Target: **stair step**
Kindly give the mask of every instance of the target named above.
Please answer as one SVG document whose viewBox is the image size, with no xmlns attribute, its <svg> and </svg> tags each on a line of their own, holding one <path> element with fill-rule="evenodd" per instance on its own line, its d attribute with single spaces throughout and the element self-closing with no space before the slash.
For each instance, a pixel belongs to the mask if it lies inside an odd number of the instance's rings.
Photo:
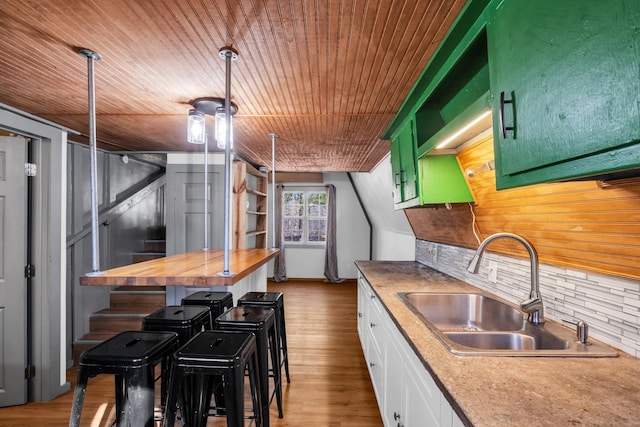
<svg viewBox="0 0 640 427">
<path fill-rule="evenodd" d="M 121 316 L 130 317 L 144 317 L 156 310 L 151 311 L 144 307 L 135 307 L 132 309 L 122 309 L 110 307 L 99 311 L 92 314 L 92 317 L 106 318 L 123 317 Z"/>
<path fill-rule="evenodd" d="M 112 292 L 110 295 L 110 308 L 117 312 L 124 313 L 128 312 L 139 313 L 141 312 L 152 313 L 166 305 L 166 296 L 165 292 L 156 292 L 152 293 L 146 292 Z"/>
<path fill-rule="evenodd" d="M 150 313 L 146 313 L 144 314 L 95 314 L 90 316 L 90 331 L 99 333 L 103 333 L 107 332 L 115 335 L 116 333 L 128 330 L 140 330 L 142 325 L 142 319 Z"/>
<path fill-rule="evenodd" d="M 144 252 L 159 252 L 166 253 L 166 240 L 154 240 L 150 239 L 144 241 Z"/>
<path fill-rule="evenodd" d="M 76 342 L 80 343 L 99 343 L 116 335 L 118 333 L 104 332 L 91 332 L 84 335 L 81 339 Z"/>
<path fill-rule="evenodd" d="M 120 286 L 110 291 L 110 307 L 91 314 L 89 321 L 89 333 L 73 343 L 73 349 L 74 363 L 78 362 L 80 354 L 109 338 L 121 332 L 129 330 L 140 330 L 143 318 L 166 305 L 166 288 L 161 286 Z M 133 254 L 133 262 L 141 262 L 166 256 L 166 241 L 158 239 L 149 239 L 144 241 L 144 252 Z"/>
</svg>

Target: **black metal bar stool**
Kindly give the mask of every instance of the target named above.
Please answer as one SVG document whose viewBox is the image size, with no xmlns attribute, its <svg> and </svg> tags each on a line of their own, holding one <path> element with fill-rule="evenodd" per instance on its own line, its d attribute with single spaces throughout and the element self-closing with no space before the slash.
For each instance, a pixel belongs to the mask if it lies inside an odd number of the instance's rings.
<svg viewBox="0 0 640 427">
<path fill-rule="evenodd" d="M 233 307 L 215 319 L 217 330 L 231 330 L 249 332 L 253 332 L 256 336 L 258 358 L 263 411 L 263 418 L 264 426 L 269 427 L 269 409 L 271 398 L 269 394 L 269 357 L 271 357 L 271 363 L 274 368 L 280 366 L 274 310 L 267 308 L 243 307 Z M 279 417 L 283 418 L 282 405 L 282 393 L 280 369 L 273 369 L 274 387 L 274 393 L 276 397 Z"/>
<path fill-rule="evenodd" d="M 183 345 L 200 332 L 212 328 L 210 312 L 208 306 L 197 306 L 168 306 L 160 309 L 145 317 L 142 322 L 142 330 L 147 331 L 166 331 L 178 333 L 178 342 L 179 346 Z M 161 386 L 162 394 L 165 395 L 168 384 L 169 372 L 164 368 L 161 373 Z M 190 415 L 188 412 L 185 416 L 185 421 L 190 421 Z"/>
<path fill-rule="evenodd" d="M 281 354 L 281 364 L 284 364 L 287 381 L 290 384 L 290 379 L 288 359 L 288 353 L 286 331 L 284 301 L 283 293 L 279 292 L 248 292 L 238 300 L 237 306 L 247 306 L 265 308 L 271 308 L 275 310 L 277 332 L 278 330 L 279 347 Z"/>
<path fill-rule="evenodd" d="M 154 371 L 157 364 L 161 363 L 164 371 L 172 354 L 179 349 L 176 332 L 125 331 L 86 351 L 80 357 L 79 366 L 69 427 L 79 426 L 88 380 L 100 374 L 115 374 L 116 425 L 126 427 L 154 427 Z M 164 401 L 164 395 L 160 398 Z"/>
<path fill-rule="evenodd" d="M 215 318 L 224 313 L 228 309 L 233 307 L 233 300 L 231 292 L 220 292 L 200 291 L 186 297 L 181 300 L 181 305 L 193 305 L 208 306 L 211 312 L 211 324 L 213 328 Z"/>
<path fill-rule="evenodd" d="M 221 382 L 224 388 L 227 423 L 228 427 L 244 427 L 244 374 L 248 369 L 254 417 L 256 427 L 264 426 L 260 388 L 257 347 L 255 335 L 247 332 L 227 331 L 203 331 L 196 336 L 174 354 L 171 372 L 170 387 L 165 414 L 165 427 L 173 427 L 179 402 L 182 409 L 182 417 L 186 416 L 185 412 L 193 411 L 190 415 L 192 422 L 184 425 L 191 427 L 205 427 L 209 415 L 212 390 L 214 382 Z M 197 388 L 189 387 L 191 393 L 184 393 L 188 377 L 194 384 L 198 384 Z"/>
</svg>

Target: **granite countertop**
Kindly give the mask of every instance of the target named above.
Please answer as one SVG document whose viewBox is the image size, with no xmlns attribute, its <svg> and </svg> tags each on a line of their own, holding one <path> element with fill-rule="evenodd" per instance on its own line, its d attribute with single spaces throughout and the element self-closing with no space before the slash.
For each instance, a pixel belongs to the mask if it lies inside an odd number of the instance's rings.
<svg viewBox="0 0 640 427">
<path fill-rule="evenodd" d="M 529 426 L 640 426 L 640 360 L 619 351 L 619 357 L 605 358 L 507 357 L 458 356 L 448 351 L 438 339 L 397 296 L 396 292 L 413 291 L 463 291 L 477 288 L 415 262 L 391 261 L 357 261 L 356 265 L 366 278 L 396 324 L 415 350 L 463 422 L 477 427 L 514 425 Z"/>
</svg>

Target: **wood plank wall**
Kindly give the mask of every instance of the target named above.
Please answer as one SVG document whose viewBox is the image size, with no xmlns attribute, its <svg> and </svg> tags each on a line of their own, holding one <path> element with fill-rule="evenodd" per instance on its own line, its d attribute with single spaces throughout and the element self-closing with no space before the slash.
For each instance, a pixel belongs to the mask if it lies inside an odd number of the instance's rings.
<svg viewBox="0 0 640 427">
<path fill-rule="evenodd" d="M 605 185 L 592 181 L 541 184 L 499 191 L 495 190 L 495 172 L 490 170 L 477 173 L 468 181 L 476 202 L 473 208 L 476 218 L 476 229 L 481 239 L 497 232 L 512 232 L 523 236 L 534 244 L 542 262 L 640 279 L 640 179 L 609 182 Z M 469 205 L 455 205 L 452 210 L 420 208 L 405 210 L 417 238 L 474 248 L 478 246 L 470 225 L 473 220 Z M 494 158 L 492 135 L 459 152 L 458 159 L 463 170 L 479 168 Z M 503 253 L 524 256 L 519 244 L 502 239 L 491 244 L 490 250 Z"/>
</svg>

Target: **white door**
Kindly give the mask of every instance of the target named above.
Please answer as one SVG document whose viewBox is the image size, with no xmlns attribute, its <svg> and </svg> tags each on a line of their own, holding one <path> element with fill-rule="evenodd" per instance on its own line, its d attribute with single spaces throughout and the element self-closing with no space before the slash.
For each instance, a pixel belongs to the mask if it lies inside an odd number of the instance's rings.
<svg viewBox="0 0 640 427">
<path fill-rule="evenodd" d="M 26 206 L 27 194 L 25 168 L 27 144 L 23 138 L 9 137 L 0 137 L 0 406 L 8 406 L 22 404 L 27 401 L 27 382 L 25 375 L 27 346 L 26 315 L 26 281 L 25 277 L 26 253 Z"/>
</svg>

